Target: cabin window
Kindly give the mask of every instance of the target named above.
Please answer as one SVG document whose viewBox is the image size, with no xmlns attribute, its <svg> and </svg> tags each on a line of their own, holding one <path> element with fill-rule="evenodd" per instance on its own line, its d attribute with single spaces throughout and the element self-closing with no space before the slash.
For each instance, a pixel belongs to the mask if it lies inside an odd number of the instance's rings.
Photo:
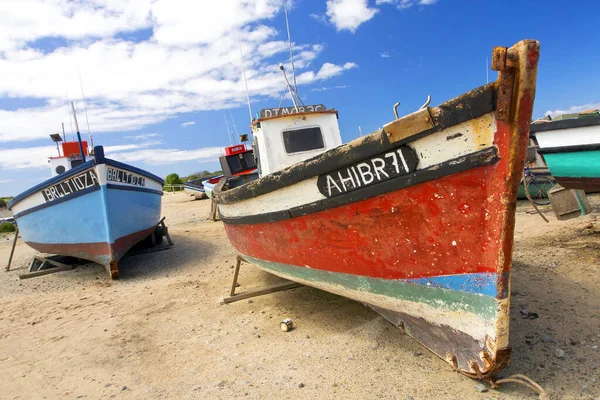
<svg viewBox="0 0 600 400">
<path fill-rule="evenodd" d="M 305 128 L 283 131 L 283 139 L 286 152 L 289 154 L 325 148 L 324 142 L 320 127 L 309 127 Z"/>
<path fill-rule="evenodd" d="M 66 168 L 64 166 L 60 165 L 58 166 L 57 166 L 55 170 L 57 174 L 61 174 L 65 172 L 66 170 Z"/>
<path fill-rule="evenodd" d="M 256 168 L 256 162 L 254 158 L 253 152 L 245 152 L 247 153 L 243 153 L 244 160 L 247 168 Z"/>
<path fill-rule="evenodd" d="M 73 168 L 77 167 L 77 166 L 82 164 L 84 162 L 80 159 L 75 159 L 77 160 L 71 160 L 71 168 Z"/>
</svg>

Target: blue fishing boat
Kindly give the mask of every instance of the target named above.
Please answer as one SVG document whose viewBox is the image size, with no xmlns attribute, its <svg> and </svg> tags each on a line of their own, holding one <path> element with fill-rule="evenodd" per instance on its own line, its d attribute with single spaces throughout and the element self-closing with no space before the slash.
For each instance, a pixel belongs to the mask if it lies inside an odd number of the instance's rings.
<svg viewBox="0 0 600 400">
<path fill-rule="evenodd" d="M 22 239 L 35 250 L 46 253 L 80 258 L 103 265 L 113 279 L 119 278 L 119 260 L 131 247 L 151 234 L 160 221 L 163 179 L 146 171 L 105 157 L 103 146 L 95 146 L 92 154 L 88 154 L 87 143 L 80 140 L 62 143 L 63 154 L 49 159 L 53 176 L 49 179 L 16 196 L 6 207 L 14 213 Z"/>
</svg>

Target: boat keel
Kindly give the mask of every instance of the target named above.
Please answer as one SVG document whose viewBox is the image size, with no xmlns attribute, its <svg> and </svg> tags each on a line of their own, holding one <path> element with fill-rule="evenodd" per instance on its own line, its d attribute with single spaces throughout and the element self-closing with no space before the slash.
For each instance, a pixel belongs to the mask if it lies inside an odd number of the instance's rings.
<svg viewBox="0 0 600 400">
<path fill-rule="evenodd" d="M 469 335 L 445 325 L 435 325 L 420 317 L 415 317 L 404 313 L 393 311 L 367 304 L 371 308 L 397 327 L 419 342 L 429 350 L 452 365 L 457 371 L 472 378 L 485 379 L 495 372 L 505 368 L 510 358 L 511 348 L 498 349 L 494 357 L 487 346 Z"/>
</svg>

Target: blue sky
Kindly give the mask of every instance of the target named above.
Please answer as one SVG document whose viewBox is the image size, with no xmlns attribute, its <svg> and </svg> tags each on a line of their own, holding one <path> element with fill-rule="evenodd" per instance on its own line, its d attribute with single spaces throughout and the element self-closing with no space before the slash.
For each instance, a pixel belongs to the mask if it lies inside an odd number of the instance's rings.
<svg viewBox="0 0 600 400">
<path fill-rule="evenodd" d="M 224 119 L 240 133 L 248 133 L 249 117 L 245 97 L 237 33 L 244 49 L 253 114 L 265 107 L 276 107 L 285 85 L 277 64 L 290 62 L 282 0 L 225 0 L 217 2 L 174 0 L 144 0 L 113 2 L 107 0 L 49 1 L 42 4 L 8 0 L 0 3 L 0 158 L 0 196 L 14 195 L 51 176 L 46 158 L 55 154 L 47 135 L 59 131 L 62 121 L 71 134 L 67 99 L 75 101 L 82 133 L 87 137 L 87 125 L 81 100 L 80 69 L 88 107 L 89 124 L 95 143 L 105 145 L 108 155 L 163 176 L 175 171 L 183 176 L 203 169 L 218 170 L 218 156 L 229 141 Z M 541 41 L 541 55 L 534 117 L 591 108 L 600 108 L 600 81 L 596 76 L 600 61 L 596 2 L 580 0 L 577 5 L 556 1 L 362 0 L 295 0 L 288 3 L 300 95 L 306 104 L 322 103 L 339 110 L 339 122 L 344 142 L 357 137 L 359 125 L 366 134 L 393 119 L 392 104 L 401 101 L 400 114 L 414 112 L 431 94 L 433 106 L 486 83 L 486 61 L 495 45 L 509 46 L 522 39 L 531 38 Z M 495 71 L 489 71 L 490 82 L 496 78 Z"/>
</svg>

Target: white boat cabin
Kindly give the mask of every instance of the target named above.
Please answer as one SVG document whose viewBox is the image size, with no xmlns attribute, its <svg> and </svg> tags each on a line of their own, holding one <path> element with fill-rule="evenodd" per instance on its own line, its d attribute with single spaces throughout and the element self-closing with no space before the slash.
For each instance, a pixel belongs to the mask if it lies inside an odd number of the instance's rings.
<svg viewBox="0 0 600 400">
<path fill-rule="evenodd" d="M 341 145 L 342 141 L 338 123 L 337 110 L 328 110 L 322 105 L 266 109 L 261 110 L 259 119 L 253 121 L 252 128 L 254 137 L 253 144 L 255 155 L 258 161 L 259 174 L 261 177 L 281 170 L 287 167 L 310 158 Z"/>
<path fill-rule="evenodd" d="M 59 149 L 57 142 L 58 157 L 49 157 L 49 161 L 52 173 L 52 177 L 59 175 L 83 163 L 78 141 L 73 141 L 71 142 L 61 142 L 62 152 Z M 83 151 L 86 157 L 89 155 L 87 141 L 82 141 Z"/>
</svg>

